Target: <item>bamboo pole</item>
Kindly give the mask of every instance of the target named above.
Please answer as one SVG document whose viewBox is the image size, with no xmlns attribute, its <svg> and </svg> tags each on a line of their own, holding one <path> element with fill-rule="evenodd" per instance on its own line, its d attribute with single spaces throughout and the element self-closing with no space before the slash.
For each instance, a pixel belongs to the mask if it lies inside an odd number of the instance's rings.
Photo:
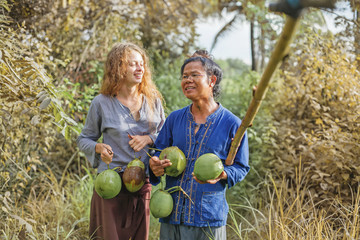
<svg viewBox="0 0 360 240">
<path fill-rule="evenodd" d="M 246 130 L 247 128 L 251 126 L 254 118 L 258 111 L 262 101 L 264 98 L 268 89 L 269 83 L 275 70 L 279 67 L 281 61 L 287 56 L 292 39 L 298 27 L 299 23 L 299 18 L 297 17 L 295 18 L 287 15 L 284 27 L 279 39 L 272 54 L 268 64 L 261 78 L 261 79 L 254 92 L 253 97 L 245 116 L 240 125 L 232 142 L 229 153 L 225 162 L 226 165 L 233 165 L 234 159 Z"/>
</svg>

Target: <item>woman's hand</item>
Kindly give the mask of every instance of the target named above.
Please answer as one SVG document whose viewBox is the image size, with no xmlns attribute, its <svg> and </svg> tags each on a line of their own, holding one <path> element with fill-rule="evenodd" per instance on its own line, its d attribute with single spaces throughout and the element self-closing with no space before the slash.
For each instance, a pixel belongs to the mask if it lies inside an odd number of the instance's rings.
<svg viewBox="0 0 360 240">
<path fill-rule="evenodd" d="M 136 152 L 137 152 L 144 148 L 145 146 L 150 145 L 153 143 L 152 139 L 147 135 L 142 135 L 144 136 L 138 135 L 133 136 L 129 134 L 128 135 L 129 139 L 132 139 L 129 142 L 130 147 Z"/>
<path fill-rule="evenodd" d="M 110 164 L 112 162 L 113 152 L 111 146 L 108 145 L 103 143 L 97 143 L 95 147 L 95 152 L 100 154 L 100 156 L 103 162 L 107 163 L 105 164 Z"/>
<path fill-rule="evenodd" d="M 149 161 L 149 165 L 152 171 L 156 177 L 160 177 L 160 176 L 164 175 L 164 168 L 165 168 L 172 165 L 171 161 L 169 159 L 165 159 L 161 160 L 156 156 L 153 156 Z"/>
<path fill-rule="evenodd" d="M 225 180 L 227 179 L 227 175 L 225 171 L 223 171 L 217 178 L 205 181 L 202 181 L 196 178 L 196 176 L 194 174 L 193 172 L 192 174 L 193 177 L 198 183 L 203 184 L 207 183 L 214 184 L 221 180 Z"/>
</svg>

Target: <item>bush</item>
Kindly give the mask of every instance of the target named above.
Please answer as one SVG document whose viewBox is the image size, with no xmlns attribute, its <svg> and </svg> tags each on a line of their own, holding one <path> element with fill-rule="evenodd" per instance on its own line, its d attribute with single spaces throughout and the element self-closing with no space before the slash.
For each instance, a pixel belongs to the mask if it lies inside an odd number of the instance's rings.
<svg viewBox="0 0 360 240">
<path fill-rule="evenodd" d="M 275 151 L 273 155 L 272 170 L 276 172 L 281 176 L 285 176 L 290 187 L 296 187 L 296 174 L 293 170 L 294 166 L 298 166 L 300 159 L 303 164 L 303 181 L 308 183 L 309 193 L 315 202 L 341 195 L 343 202 L 351 203 L 354 194 L 357 190 L 360 179 L 360 164 L 359 160 L 360 152 L 360 93 L 360 73 L 356 68 L 356 64 L 346 52 L 343 45 L 335 42 L 331 36 L 322 36 L 313 32 L 306 32 L 304 41 L 295 46 L 296 51 L 285 65 L 282 74 L 283 79 L 277 105 L 273 113 L 278 134 L 274 145 Z"/>
</svg>

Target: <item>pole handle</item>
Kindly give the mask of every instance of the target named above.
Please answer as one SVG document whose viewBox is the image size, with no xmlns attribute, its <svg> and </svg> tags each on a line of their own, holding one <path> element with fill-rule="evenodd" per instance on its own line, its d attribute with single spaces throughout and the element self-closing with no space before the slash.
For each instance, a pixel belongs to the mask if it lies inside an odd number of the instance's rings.
<svg viewBox="0 0 360 240">
<path fill-rule="evenodd" d="M 243 137 L 247 128 L 252 125 L 252 123 L 259 109 L 263 99 L 264 99 L 271 79 L 273 74 L 289 51 L 290 44 L 298 26 L 300 21 L 299 18 L 295 18 L 288 16 L 286 20 L 284 25 L 283 30 L 280 36 L 273 52 L 267 65 L 257 86 L 252 99 L 245 115 L 239 127 L 231 144 L 230 150 L 226 159 L 225 164 L 229 166 L 233 164 L 235 156 L 241 143 Z"/>
</svg>

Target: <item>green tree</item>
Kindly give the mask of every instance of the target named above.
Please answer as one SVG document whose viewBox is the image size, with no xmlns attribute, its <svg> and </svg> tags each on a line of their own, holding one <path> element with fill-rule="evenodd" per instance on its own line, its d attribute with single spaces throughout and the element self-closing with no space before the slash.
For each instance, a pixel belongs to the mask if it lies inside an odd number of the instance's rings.
<svg viewBox="0 0 360 240">
<path fill-rule="evenodd" d="M 304 37 L 298 41 L 295 47 L 297 49 L 283 67 L 282 76 L 283 80 L 279 85 L 278 103 L 274 109 L 274 116 L 278 134 L 273 154 L 273 171 L 280 172 L 279 176 L 286 176 L 289 182 L 289 186 L 297 186 L 296 178 L 297 173 L 290 169 L 295 169 L 301 161 L 303 181 L 307 183 L 309 187 L 307 196 L 315 202 L 341 195 L 343 203 L 351 203 L 353 199 L 352 192 L 356 191 L 360 178 L 360 167 L 358 159 L 360 152 L 359 110 L 360 94 L 359 71 L 356 70 L 355 60 L 351 60 L 351 53 L 346 51 L 347 42 L 340 43 L 336 41 L 330 33 L 326 34 L 309 28 L 305 32 Z M 326 206 L 332 209 L 331 213 L 336 213 L 336 209 Z"/>
<path fill-rule="evenodd" d="M 163 56 L 175 58 L 189 52 L 190 47 L 194 45 L 195 37 L 195 31 L 194 20 L 201 16 L 200 10 L 209 3 L 205 1 L 191 1 L 186 0 L 178 1 L 149 1 L 145 0 L 135 1 L 120 0 L 116 1 L 102 1 L 62 0 L 40 1 L 21 0 L 13 3 L 11 12 L 9 14 L 14 20 L 14 24 L 24 24 L 27 36 L 31 35 L 30 46 L 37 58 L 42 51 L 36 51 L 38 41 L 44 43 L 48 48 L 49 53 L 46 59 L 42 59 L 56 80 L 61 81 L 65 76 L 73 81 L 88 82 L 94 79 L 88 72 L 91 67 L 87 63 L 93 60 L 103 61 L 109 49 L 114 42 L 127 40 L 142 44 L 147 50 L 156 49 Z M 155 61 L 155 68 L 159 62 Z"/>
<path fill-rule="evenodd" d="M 1 34 L 0 43 L 0 64 L 1 68 L 0 75 L 0 103 L 2 107 L 0 113 L 1 134 L 0 153 L 1 160 L 0 169 L 2 191 L 14 192 L 14 197 L 20 199 L 24 194 L 29 192 L 29 186 L 37 179 L 38 173 L 38 168 L 43 164 L 43 159 L 48 159 L 48 155 L 51 150 L 58 134 L 56 130 L 64 136 L 61 139 L 65 142 L 64 137 L 69 140 L 71 130 L 78 133 L 77 123 L 65 113 L 59 100 L 59 93 L 53 84 L 53 79 L 47 74 L 45 69 L 29 56 L 32 55 L 27 46 L 22 40 L 24 38 L 22 28 L 15 30 L 11 28 L 11 19 L 2 14 L 0 17 L 0 30 Z M 4 11 L 11 11 L 7 4 L 3 2 L 0 7 Z M 51 162 L 48 162 L 55 165 L 55 161 Z"/>
</svg>

